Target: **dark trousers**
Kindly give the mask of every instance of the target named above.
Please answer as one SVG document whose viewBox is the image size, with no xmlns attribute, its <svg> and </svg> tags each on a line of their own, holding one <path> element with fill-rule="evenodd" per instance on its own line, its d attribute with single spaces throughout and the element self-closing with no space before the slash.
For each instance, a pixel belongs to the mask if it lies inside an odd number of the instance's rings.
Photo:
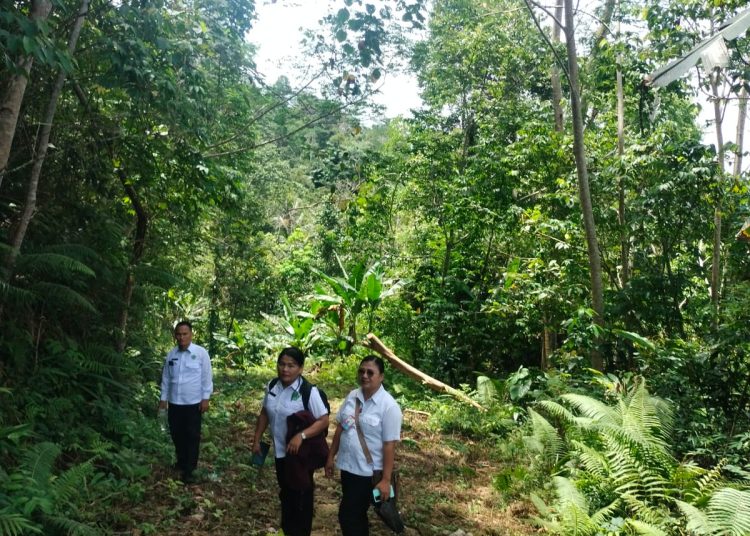
<svg viewBox="0 0 750 536">
<path fill-rule="evenodd" d="M 174 443 L 177 461 L 177 468 L 186 476 L 190 476 L 197 467 L 201 434 L 202 413 L 200 411 L 200 404 L 182 405 L 168 404 L 168 419 L 171 437 Z"/>
<path fill-rule="evenodd" d="M 368 536 L 369 528 L 367 512 L 372 502 L 372 492 L 373 488 L 371 476 L 360 476 L 341 470 L 342 498 L 339 509 L 338 516 L 343 536 Z"/>
<path fill-rule="evenodd" d="M 314 483 L 311 472 L 310 477 L 313 485 L 310 489 L 302 490 L 291 489 L 287 484 L 284 477 L 285 469 L 285 458 L 275 458 L 275 464 L 277 480 L 280 490 L 279 494 L 281 506 L 281 527 L 285 536 L 310 536 L 312 529 L 313 508 L 314 500 Z"/>
</svg>

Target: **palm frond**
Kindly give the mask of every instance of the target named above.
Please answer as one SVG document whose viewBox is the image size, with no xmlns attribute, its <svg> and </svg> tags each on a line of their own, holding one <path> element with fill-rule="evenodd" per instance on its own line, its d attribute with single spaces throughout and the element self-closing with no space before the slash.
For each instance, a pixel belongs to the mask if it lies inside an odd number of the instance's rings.
<svg viewBox="0 0 750 536">
<path fill-rule="evenodd" d="M 36 297 L 34 293 L 28 290 L 12 285 L 5 281 L 0 280 L 0 301 L 15 306 L 29 306 L 33 304 Z"/>
<path fill-rule="evenodd" d="M 701 494 L 706 495 L 723 483 L 722 470 L 727 463 L 727 459 L 722 459 L 711 469 L 705 472 L 702 476 L 698 478 L 697 485 L 698 490 Z"/>
<path fill-rule="evenodd" d="M 103 532 L 96 528 L 86 524 L 61 515 L 48 515 L 44 517 L 44 521 L 48 524 L 62 531 L 69 536 L 102 536 Z"/>
<path fill-rule="evenodd" d="M 179 278 L 173 273 L 157 267 L 141 264 L 136 267 L 135 270 L 136 279 L 140 282 L 141 285 L 150 284 L 158 288 L 165 289 L 171 288 L 178 284 Z"/>
<path fill-rule="evenodd" d="M 560 504 L 565 505 L 572 504 L 584 512 L 588 512 L 589 505 L 585 497 L 576 486 L 574 482 L 568 478 L 559 476 L 553 478 L 553 481 L 556 493 Z"/>
<path fill-rule="evenodd" d="M 703 511 L 689 503 L 678 500 L 675 502 L 687 521 L 687 530 L 691 533 L 695 534 L 699 536 L 712 534 L 711 523 L 706 515 Z"/>
<path fill-rule="evenodd" d="M 668 536 L 670 535 L 659 527 L 639 520 L 631 519 L 626 520 L 626 524 L 634 530 L 637 535 L 644 536 Z"/>
<path fill-rule="evenodd" d="M 542 446 L 542 451 L 548 455 L 553 455 L 556 463 L 559 458 L 562 457 L 565 451 L 565 446 L 556 429 L 543 417 L 532 409 L 529 408 L 528 413 L 529 413 L 532 429 L 532 436 L 537 443 Z"/>
<path fill-rule="evenodd" d="M 82 309 L 92 313 L 96 314 L 97 310 L 91 302 L 79 293 L 67 286 L 54 283 L 44 282 L 38 282 L 32 285 L 32 290 L 45 301 L 46 304 L 54 306 L 60 309 L 73 308 Z"/>
<path fill-rule="evenodd" d="M 532 503 L 536 508 L 539 513 L 543 516 L 547 517 L 551 514 L 551 510 L 543 500 L 535 493 L 530 493 L 530 499 Z"/>
<path fill-rule="evenodd" d="M 645 387 L 645 382 L 641 382 L 628 398 L 624 398 L 626 407 L 622 417 L 622 425 L 625 429 L 643 436 L 644 440 L 650 443 L 657 443 L 663 446 L 667 445 L 673 431 L 673 419 L 670 407 L 657 398 L 650 395 Z"/>
<path fill-rule="evenodd" d="M 598 450 L 589 446 L 582 442 L 573 439 L 571 443 L 578 455 L 578 458 L 582 466 L 589 472 L 599 477 L 605 478 L 613 471 L 606 457 Z"/>
<path fill-rule="evenodd" d="M 597 527 L 601 527 L 604 522 L 612 516 L 615 511 L 620 507 L 620 499 L 616 499 L 611 503 L 595 512 L 590 516 L 592 521 Z"/>
<path fill-rule="evenodd" d="M 82 464 L 76 465 L 68 469 L 51 481 L 51 491 L 57 500 L 58 504 L 70 503 L 72 498 L 79 494 L 81 489 L 84 487 L 86 480 L 93 472 L 93 467 L 90 461 Z"/>
<path fill-rule="evenodd" d="M 60 447 L 54 443 L 48 442 L 43 442 L 34 445 L 26 450 L 23 455 L 22 466 L 30 472 L 32 478 L 40 488 L 46 488 L 52 473 L 54 463 L 60 453 Z"/>
<path fill-rule="evenodd" d="M 714 531 L 719 534 L 725 534 L 735 536 L 744 536 L 750 534 L 750 491 L 727 488 L 721 488 L 712 495 L 707 510 L 707 517 L 712 526 L 715 527 Z"/>
<path fill-rule="evenodd" d="M 620 425 L 622 421 L 618 412 L 611 407 L 600 401 L 591 397 L 574 393 L 567 393 L 561 397 L 569 403 L 585 416 L 599 423 L 604 424 Z"/>
<path fill-rule="evenodd" d="M 91 248 L 82 244 L 66 243 L 64 244 L 57 244 L 44 246 L 39 253 L 55 253 L 76 259 L 90 266 L 95 266 L 102 263 L 102 257 L 98 252 Z"/>
<path fill-rule="evenodd" d="M 567 424 L 582 426 L 586 423 L 593 422 L 589 419 L 583 421 L 564 406 L 554 401 L 545 400 L 537 402 L 536 406 L 542 409 L 550 415 L 562 421 Z"/>
<path fill-rule="evenodd" d="M 46 276 L 53 275 L 58 278 L 64 276 L 83 275 L 89 277 L 95 277 L 95 272 L 88 266 L 82 262 L 73 258 L 57 253 L 36 253 L 32 254 L 19 255 L 16 265 L 16 272 Z"/>
<path fill-rule="evenodd" d="M 41 534 L 42 530 L 40 526 L 18 513 L 12 512 L 6 507 L 0 511 L 0 536 L 20 536 L 24 534 L 32 533 Z"/>
</svg>

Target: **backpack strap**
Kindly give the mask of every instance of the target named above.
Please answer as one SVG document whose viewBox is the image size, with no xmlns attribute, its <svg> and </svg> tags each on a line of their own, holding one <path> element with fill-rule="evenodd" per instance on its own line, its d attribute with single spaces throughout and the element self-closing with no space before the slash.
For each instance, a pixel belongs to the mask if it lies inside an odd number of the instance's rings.
<svg viewBox="0 0 750 536">
<path fill-rule="evenodd" d="M 301 383 L 299 388 L 299 392 L 302 398 L 303 406 L 306 411 L 309 411 L 309 405 L 312 389 L 315 386 L 309 382 L 304 376 L 301 376 Z M 320 395 L 324 405 L 330 414 L 330 407 L 326 397 L 322 390 L 318 389 Z M 268 387 L 269 391 L 275 387 L 280 378 L 276 377 L 269 382 Z"/>
<path fill-rule="evenodd" d="M 313 385 L 302 375 L 302 382 L 299 391 L 301 395 L 304 409 L 305 411 L 309 411 L 309 402 Z"/>
</svg>

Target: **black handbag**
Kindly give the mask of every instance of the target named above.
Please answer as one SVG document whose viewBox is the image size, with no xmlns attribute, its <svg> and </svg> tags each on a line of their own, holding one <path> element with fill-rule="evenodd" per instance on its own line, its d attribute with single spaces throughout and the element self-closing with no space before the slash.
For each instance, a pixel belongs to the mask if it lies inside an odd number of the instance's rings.
<svg viewBox="0 0 750 536">
<path fill-rule="evenodd" d="M 394 493 L 392 498 L 388 497 L 375 502 L 374 508 L 377 515 L 394 533 L 399 534 L 406 530 L 398 510 L 397 501 L 399 490 L 399 481 L 397 472 L 394 467 L 391 474 L 391 483 Z M 373 460 L 359 423 L 359 414 L 361 410 L 361 403 L 359 399 L 355 397 L 356 401 L 354 419 L 358 437 L 366 459 L 369 464 L 373 466 Z M 373 487 L 382 480 L 382 471 L 378 470 L 373 470 L 372 483 Z"/>
<path fill-rule="evenodd" d="M 406 529 L 398 511 L 396 500 L 394 498 L 389 500 L 376 502 L 375 505 L 375 511 L 379 518 L 396 534 L 401 534 Z"/>
</svg>

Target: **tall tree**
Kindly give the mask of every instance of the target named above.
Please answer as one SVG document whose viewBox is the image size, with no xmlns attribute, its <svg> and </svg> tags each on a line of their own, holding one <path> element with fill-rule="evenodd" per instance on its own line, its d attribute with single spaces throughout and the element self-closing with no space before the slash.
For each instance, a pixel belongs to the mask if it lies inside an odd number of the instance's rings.
<svg viewBox="0 0 750 536">
<path fill-rule="evenodd" d="M 51 91 L 43 118 L 42 124 L 36 142 L 34 159 L 30 175 L 26 187 L 26 196 L 21 214 L 12 234 L 10 242 L 11 247 L 4 264 L 6 281 L 10 279 L 30 222 L 36 209 L 37 193 L 43 165 L 48 151 L 50 137 L 59 99 L 68 74 L 61 68 L 56 78 Z M 68 39 L 67 52 L 72 57 L 75 51 L 88 9 L 89 0 L 82 0 Z"/>
<path fill-rule="evenodd" d="M 16 63 L 15 70 L 6 83 L 5 91 L 0 101 L 0 187 L 5 175 L 20 110 L 27 84 L 31 74 L 34 57 L 30 52 L 21 56 Z M 36 32 L 40 31 L 40 22 L 47 19 L 52 9 L 52 2 L 48 0 L 32 0 L 29 18 L 34 23 L 32 27 Z M 32 50 L 39 45 L 35 43 L 35 35 L 24 35 L 21 41 L 26 49 L 26 42 L 30 43 L 28 48 Z"/>
<path fill-rule="evenodd" d="M 572 0 L 564 0 L 565 29 L 569 79 L 570 87 L 571 115 L 573 127 L 574 144 L 573 148 L 578 179 L 579 199 L 583 217 L 588 256 L 590 279 L 592 307 L 596 315 L 596 322 L 600 324 L 604 323 L 604 307 L 601 260 L 599 250 L 590 191 L 584 139 L 584 131 L 581 104 L 578 62 L 575 38 L 574 12 Z M 591 358 L 592 367 L 597 370 L 603 370 L 603 360 L 601 354 L 597 351 L 593 351 Z"/>
</svg>

